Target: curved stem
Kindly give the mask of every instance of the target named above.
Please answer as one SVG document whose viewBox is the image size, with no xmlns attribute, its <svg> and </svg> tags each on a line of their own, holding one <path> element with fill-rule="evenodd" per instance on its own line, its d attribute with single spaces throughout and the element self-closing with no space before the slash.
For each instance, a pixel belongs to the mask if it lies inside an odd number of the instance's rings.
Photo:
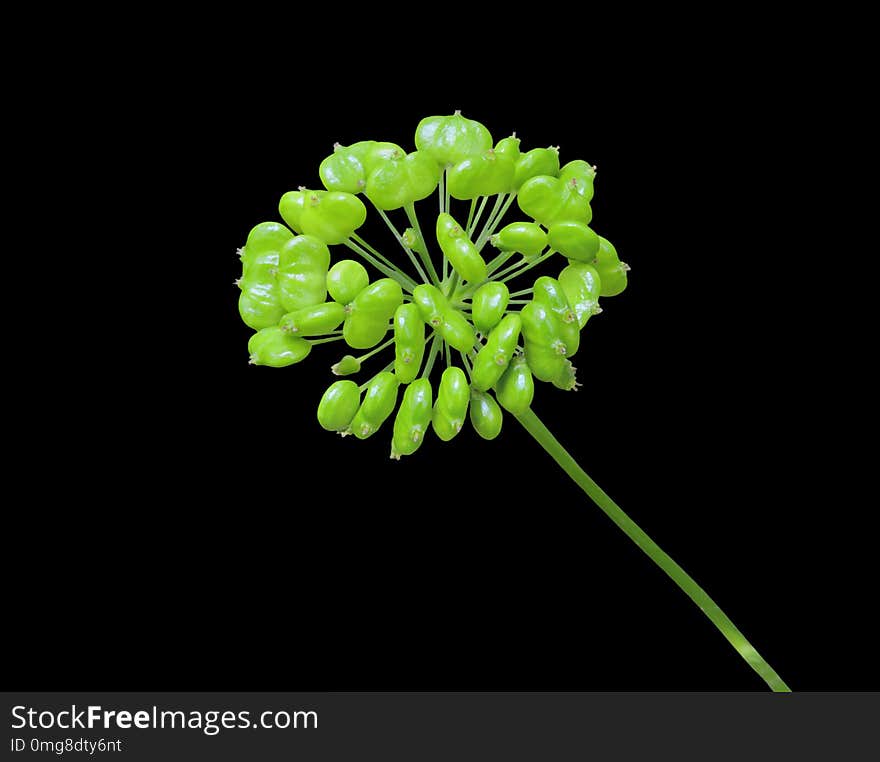
<svg viewBox="0 0 880 762">
<path fill-rule="evenodd" d="M 654 561 L 707 616 L 739 654 L 765 681 L 774 692 L 791 692 L 789 688 L 770 665 L 763 659 L 728 617 L 697 583 L 639 527 L 621 509 L 583 470 L 534 413 L 531 409 L 516 418 L 568 475 L 639 548 Z"/>
<path fill-rule="evenodd" d="M 404 207 L 405 212 L 410 223 L 416 231 L 419 238 L 421 239 L 424 252 L 420 251 L 418 253 L 425 265 L 431 277 L 430 282 L 426 277 L 425 282 L 429 282 L 436 286 L 440 286 L 441 281 L 432 261 L 428 247 L 427 241 L 422 233 L 417 214 L 413 203 L 411 202 Z"/>
</svg>

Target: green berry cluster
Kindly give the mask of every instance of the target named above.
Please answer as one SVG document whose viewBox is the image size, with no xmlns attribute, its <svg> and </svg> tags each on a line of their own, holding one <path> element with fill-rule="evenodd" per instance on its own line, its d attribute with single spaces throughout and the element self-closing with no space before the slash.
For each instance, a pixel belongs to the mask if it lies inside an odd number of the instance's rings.
<svg viewBox="0 0 880 762">
<path fill-rule="evenodd" d="M 286 225 L 269 221 L 254 226 L 239 253 L 242 261 L 239 308 L 243 321 L 256 331 L 248 343 L 251 364 L 282 367 L 302 361 L 316 344 L 339 341 L 366 354 L 345 356 L 331 368 L 336 376 L 354 375 L 368 359 L 393 346 L 394 359 L 360 386 L 348 377 L 331 383 L 318 404 L 317 418 L 323 428 L 362 439 L 373 435 L 396 410 L 390 455 L 395 458 L 416 452 L 430 427 L 443 442 L 454 438 L 468 417 L 480 437 L 493 440 L 501 431 L 504 410 L 520 416 L 532 405 L 535 378 L 567 391 L 579 387 L 571 358 L 578 350 L 581 329 L 599 310 L 599 298 L 617 295 L 626 288 L 628 266 L 620 261 L 612 244 L 589 228 L 596 168 L 581 159 L 560 166 L 558 147 L 522 150 L 514 134 L 495 143 L 485 125 L 456 113 L 422 119 L 415 132 L 416 151 L 408 152 L 392 142 L 362 141 L 346 147 L 337 144 L 318 170 L 324 190 L 301 189 L 283 194 L 278 209 Z M 416 273 L 412 276 L 356 233 L 368 218 L 362 195 L 388 225 Z M 558 254 L 566 261 L 557 277 L 540 276 L 530 286 L 511 293 L 507 283 Z M 423 235 L 414 205 L 440 189 L 433 241 Z M 331 266 L 330 246 L 344 246 L 383 275 L 373 281 L 361 261 L 342 259 Z M 528 220 L 511 222 L 495 232 L 514 200 Z M 464 226 L 452 214 L 452 199 L 471 202 Z M 446 363 L 434 395 L 430 376 L 439 355 Z M 402 209 L 410 225 L 401 233 L 387 214 Z M 500 252 L 487 262 L 482 253 L 488 243 Z M 492 198 L 493 205 L 479 234 L 478 226 Z M 441 256 L 439 272 L 432 254 L 435 244 Z"/>
</svg>

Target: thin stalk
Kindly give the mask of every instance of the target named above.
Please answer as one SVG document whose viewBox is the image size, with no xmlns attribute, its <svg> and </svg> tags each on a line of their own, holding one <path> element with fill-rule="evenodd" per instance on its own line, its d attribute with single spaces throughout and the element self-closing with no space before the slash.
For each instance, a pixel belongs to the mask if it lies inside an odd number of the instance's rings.
<svg viewBox="0 0 880 762">
<path fill-rule="evenodd" d="M 358 254 L 377 269 L 385 275 L 397 281 L 404 290 L 411 293 L 416 284 L 415 282 L 396 267 L 388 267 L 363 248 L 350 239 L 343 242 L 347 247 Z"/>
<path fill-rule="evenodd" d="M 471 201 L 467 220 L 465 228 L 466 235 L 469 235 L 470 230 L 476 207 L 477 201 L 477 197 L 474 197 Z"/>
<path fill-rule="evenodd" d="M 428 358 L 424 370 L 422 374 L 422 378 L 429 378 L 435 362 L 437 354 L 438 354 L 442 340 L 440 334 L 435 332 L 431 346 L 429 350 Z"/>
<path fill-rule="evenodd" d="M 503 202 L 504 194 L 499 192 L 496 197 L 496 201 L 490 214 L 474 246 L 480 251 L 491 233 L 489 232 L 492 222 L 499 210 Z"/>
<path fill-rule="evenodd" d="M 412 250 L 408 247 L 387 215 L 384 211 L 374 204 L 377 211 L 385 222 L 387 226 L 407 255 L 423 282 L 429 282 L 427 276 L 420 265 L 418 260 Z"/>
<path fill-rule="evenodd" d="M 444 169 L 443 175 L 444 177 L 444 186 L 445 204 L 444 211 L 450 214 L 451 210 L 451 200 L 448 182 L 448 169 Z"/>
<path fill-rule="evenodd" d="M 533 412 L 530 408 L 526 413 L 515 417 L 566 473 L 623 532 L 676 583 L 681 590 L 701 609 L 739 654 L 760 676 L 774 692 L 790 692 L 790 688 L 747 640 L 729 618 L 697 583 L 634 522 L 624 512 L 586 473 Z"/>
<path fill-rule="evenodd" d="M 355 359 L 359 362 L 363 362 L 386 348 L 395 342 L 395 340 L 393 336 L 392 338 L 374 348 L 367 353 Z"/>
<path fill-rule="evenodd" d="M 477 244 L 477 249 L 481 251 L 505 215 L 516 196 L 516 192 L 512 192 L 508 197 L 499 211 L 490 222 L 485 231 L 484 229 L 484 236 L 479 244 Z"/>
<path fill-rule="evenodd" d="M 430 254 L 426 240 L 422 233 L 414 203 L 411 202 L 403 207 L 410 223 L 416 231 L 424 246 L 425 254 L 419 253 L 419 255 L 426 267 L 430 275 L 432 284 L 439 287 L 441 282 L 432 260 Z M 425 282 L 429 282 L 426 277 Z"/>
<path fill-rule="evenodd" d="M 314 339 L 307 339 L 312 346 L 316 345 L 338 341 L 343 339 L 344 337 L 340 335 L 335 335 L 324 338 Z"/>
<path fill-rule="evenodd" d="M 520 296 L 529 295 L 533 293 L 533 287 L 528 287 L 530 288 L 523 289 L 519 291 L 513 292 L 508 295 L 511 297 L 516 297 Z"/>
<path fill-rule="evenodd" d="M 501 282 L 505 282 L 514 278 L 515 278 L 540 264 L 557 252 L 551 248 L 550 250 L 546 252 L 530 262 L 525 266 L 518 270 L 507 275 L 501 279 Z"/>
<path fill-rule="evenodd" d="M 467 230 L 467 235 L 470 240 L 482 216 L 484 210 L 489 200 L 489 196 L 482 196 L 479 207 L 473 221 L 469 223 Z"/>
<path fill-rule="evenodd" d="M 441 174 L 438 187 L 439 207 L 439 213 L 441 214 L 445 211 L 444 207 L 445 193 L 445 169 Z"/>
<path fill-rule="evenodd" d="M 503 251 L 487 263 L 487 275 L 491 275 L 498 269 L 517 252 L 513 251 Z"/>
</svg>

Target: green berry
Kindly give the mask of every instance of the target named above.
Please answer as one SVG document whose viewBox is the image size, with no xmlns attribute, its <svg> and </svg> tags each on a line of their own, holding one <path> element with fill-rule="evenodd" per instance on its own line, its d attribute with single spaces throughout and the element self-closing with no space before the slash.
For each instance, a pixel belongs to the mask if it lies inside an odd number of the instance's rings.
<svg viewBox="0 0 880 762">
<path fill-rule="evenodd" d="M 425 325 L 418 308 L 415 304 L 400 304 L 395 311 L 394 319 L 395 357 L 394 372 L 401 384 L 410 384 L 416 377 L 420 369 L 425 349 Z"/>
<path fill-rule="evenodd" d="M 452 266 L 464 281 L 478 283 L 486 279 L 487 273 L 486 263 L 474 245 L 466 235 L 462 227 L 447 213 L 441 213 L 437 219 L 436 231 L 438 243 Z"/>
<path fill-rule="evenodd" d="M 497 437 L 500 433 L 503 421 L 503 414 L 501 409 L 490 393 L 472 389 L 470 405 L 470 420 L 476 431 L 483 439 L 491 440 Z"/>
<path fill-rule="evenodd" d="M 621 262 L 614 246 L 606 239 L 599 236 L 600 245 L 594 264 L 600 279 L 601 287 L 600 295 L 604 297 L 611 297 L 619 294 L 627 287 L 627 273 L 630 268 L 626 263 Z"/>
<path fill-rule="evenodd" d="M 488 334 L 500 321 L 508 305 L 509 299 L 509 289 L 505 283 L 497 282 L 490 282 L 479 287 L 472 297 L 472 318 L 474 326 L 484 334 Z"/>
<path fill-rule="evenodd" d="M 437 397 L 432 414 L 432 425 L 438 437 L 444 441 L 449 441 L 461 431 L 470 400 L 470 390 L 465 373 L 462 369 L 455 366 L 450 366 L 444 370 L 439 384 Z"/>
<path fill-rule="evenodd" d="M 391 455 L 391 459 L 399 459 L 401 455 L 411 455 L 420 447 L 432 419 L 432 388 L 430 382 L 427 378 L 421 378 L 412 382 L 405 390 L 401 404 L 394 422 Z"/>
<path fill-rule="evenodd" d="M 344 259 L 333 265 L 326 274 L 326 286 L 331 298 L 343 305 L 349 304 L 369 283 L 369 276 L 367 271 L 359 262 L 349 259 Z"/>
<path fill-rule="evenodd" d="M 597 254 L 600 245 L 599 236 L 583 222 L 572 220 L 566 220 L 552 223 L 548 228 L 547 239 L 550 247 L 569 259 L 587 263 L 592 263 Z"/>
<path fill-rule="evenodd" d="M 527 362 L 523 356 L 518 356 L 513 359 L 495 387 L 497 400 L 504 409 L 515 415 L 521 415 L 529 409 L 534 396 L 534 379 Z"/>
<path fill-rule="evenodd" d="M 367 438 L 376 432 L 393 411 L 396 404 L 399 384 L 393 373 L 384 371 L 379 373 L 369 382 L 362 402 L 351 422 L 350 427 L 351 432 L 359 439 Z"/>
<path fill-rule="evenodd" d="M 564 291 L 558 281 L 548 276 L 541 276 L 535 281 L 533 289 L 533 300 L 543 304 L 556 315 L 559 336 L 566 348 L 565 356 L 569 357 L 575 354 L 579 345 L 579 326 L 576 312 L 570 304 Z"/>
<path fill-rule="evenodd" d="M 536 176 L 542 175 L 556 177 L 560 168 L 558 148 L 537 148 L 520 155 L 515 166 L 514 186 L 517 190 L 527 181 Z"/>
<path fill-rule="evenodd" d="M 511 360 L 519 338 L 521 329 L 521 320 L 519 315 L 514 312 L 505 316 L 491 332 L 485 344 L 478 353 L 474 361 L 471 377 L 473 386 L 480 391 L 487 391 L 496 384 L 503 374 Z"/>
<path fill-rule="evenodd" d="M 309 306 L 321 303 L 326 299 L 326 276 L 330 260 L 330 251 L 320 239 L 307 235 L 299 235 L 287 241 L 280 249 L 277 279 L 280 292 L 280 300 L 285 312 L 291 312 Z"/>
<path fill-rule="evenodd" d="M 601 291 L 601 282 L 597 271 L 593 266 L 579 262 L 572 262 L 560 272 L 558 280 L 570 304 L 577 314 L 579 328 L 583 328 L 590 317 L 600 311 L 598 302 Z"/>
<path fill-rule="evenodd" d="M 336 302 L 326 302 L 310 306 L 288 313 L 282 317 L 279 323 L 279 327 L 288 333 L 302 336 L 319 335 L 335 330 L 343 321 L 346 315 L 345 308 Z"/>
<path fill-rule="evenodd" d="M 331 191 L 306 191 L 303 201 L 303 209 L 299 221 L 304 233 L 314 236 L 329 245 L 340 244 L 347 240 L 366 220 L 366 208 L 358 197 L 350 193 Z"/>
<path fill-rule="evenodd" d="M 435 116 L 422 119 L 417 127 L 415 135 L 415 143 L 418 150 L 427 152 L 440 166 L 455 165 L 472 156 L 479 155 L 492 147 L 492 138 L 487 128 L 479 122 L 467 118 L 457 112 L 449 116 Z"/>
<path fill-rule="evenodd" d="M 525 257 L 532 257 L 540 254 L 548 243 L 548 235 L 539 224 L 527 222 L 514 222 L 505 226 L 490 238 L 492 245 L 503 251 L 510 251 L 522 253 Z"/>
</svg>

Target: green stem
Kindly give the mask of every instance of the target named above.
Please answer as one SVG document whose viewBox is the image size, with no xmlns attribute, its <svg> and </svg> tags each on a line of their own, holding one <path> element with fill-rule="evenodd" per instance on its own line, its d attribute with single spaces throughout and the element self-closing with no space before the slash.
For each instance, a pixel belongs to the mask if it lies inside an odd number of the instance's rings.
<svg viewBox="0 0 880 762">
<path fill-rule="evenodd" d="M 408 247 L 387 215 L 384 211 L 374 204 L 374 206 L 395 238 L 407 255 L 423 282 L 428 282 L 428 277 L 422 269 L 412 250 Z M 372 250 L 374 254 L 379 254 L 374 250 Z"/>
<path fill-rule="evenodd" d="M 386 348 L 391 345 L 395 340 L 393 336 L 392 338 L 381 344 L 376 347 L 367 353 L 355 359 L 359 362 L 363 362 Z"/>
<path fill-rule="evenodd" d="M 511 257 L 518 252 L 512 251 L 502 251 L 487 263 L 487 275 L 492 275 L 497 270 Z"/>
<path fill-rule="evenodd" d="M 465 233 L 469 236 L 472 221 L 473 221 L 475 211 L 477 203 L 477 197 L 474 197 L 471 201 L 471 203 L 465 227 Z"/>
<path fill-rule="evenodd" d="M 502 193 L 497 194 L 495 203 L 491 212 L 475 244 L 478 251 L 482 249 L 486 241 L 491 234 L 491 226 L 495 217 L 503 203 L 504 194 Z"/>
<path fill-rule="evenodd" d="M 533 287 L 528 287 L 530 288 L 523 289 L 519 291 L 509 293 L 509 297 L 516 297 L 520 296 L 529 295 L 533 293 Z"/>
<path fill-rule="evenodd" d="M 481 251 L 505 215 L 510 206 L 516 197 L 516 192 L 512 192 L 508 197 L 501 208 L 495 216 L 491 218 L 486 230 L 483 230 L 484 234 L 481 238 L 481 242 L 477 246 L 478 250 Z"/>
<path fill-rule="evenodd" d="M 516 417 L 524 427 L 568 475 L 625 534 L 675 582 L 679 587 L 707 616 L 739 654 L 765 681 L 774 692 L 791 692 L 789 687 L 746 639 L 736 626 L 699 585 L 637 525 L 621 509 L 583 470 L 530 408 L 523 414 Z"/>
<path fill-rule="evenodd" d="M 307 339 L 311 345 L 318 345 L 338 341 L 343 339 L 344 337 L 340 335 L 335 335 L 324 338 L 314 339 Z"/>
<path fill-rule="evenodd" d="M 439 333 L 434 333 L 433 340 L 429 352 L 425 368 L 422 374 L 422 378 L 429 378 L 439 351 L 442 338 Z"/>
<path fill-rule="evenodd" d="M 472 240 L 472 237 L 481 218 L 484 210 L 488 202 L 489 196 L 482 196 L 478 210 L 472 222 L 470 220 L 467 229 L 467 237 Z"/>
<path fill-rule="evenodd" d="M 552 248 L 545 253 L 536 258 L 520 269 L 507 275 L 503 278 L 501 278 L 501 282 L 505 282 L 512 279 L 537 266 L 556 253 Z"/>
<path fill-rule="evenodd" d="M 416 284 L 415 282 L 395 267 L 388 267 L 363 248 L 350 239 L 342 242 L 349 248 L 358 254 L 377 269 L 385 275 L 397 281 L 404 290 L 411 293 Z"/>
<path fill-rule="evenodd" d="M 419 252 L 419 255 L 431 276 L 431 283 L 439 287 L 441 282 L 430 255 L 427 242 L 421 230 L 417 214 L 415 210 L 414 203 L 411 202 L 403 207 L 410 223 L 416 231 L 423 244 L 424 249 L 424 253 Z M 425 282 L 429 282 L 426 277 Z"/>
<path fill-rule="evenodd" d="M 438 186 L 439 208 L 439 212 L 441 215 L 444 211 L 445 187 L 445 168 L 441 173 L 439 182 Z"/>
</svg>

